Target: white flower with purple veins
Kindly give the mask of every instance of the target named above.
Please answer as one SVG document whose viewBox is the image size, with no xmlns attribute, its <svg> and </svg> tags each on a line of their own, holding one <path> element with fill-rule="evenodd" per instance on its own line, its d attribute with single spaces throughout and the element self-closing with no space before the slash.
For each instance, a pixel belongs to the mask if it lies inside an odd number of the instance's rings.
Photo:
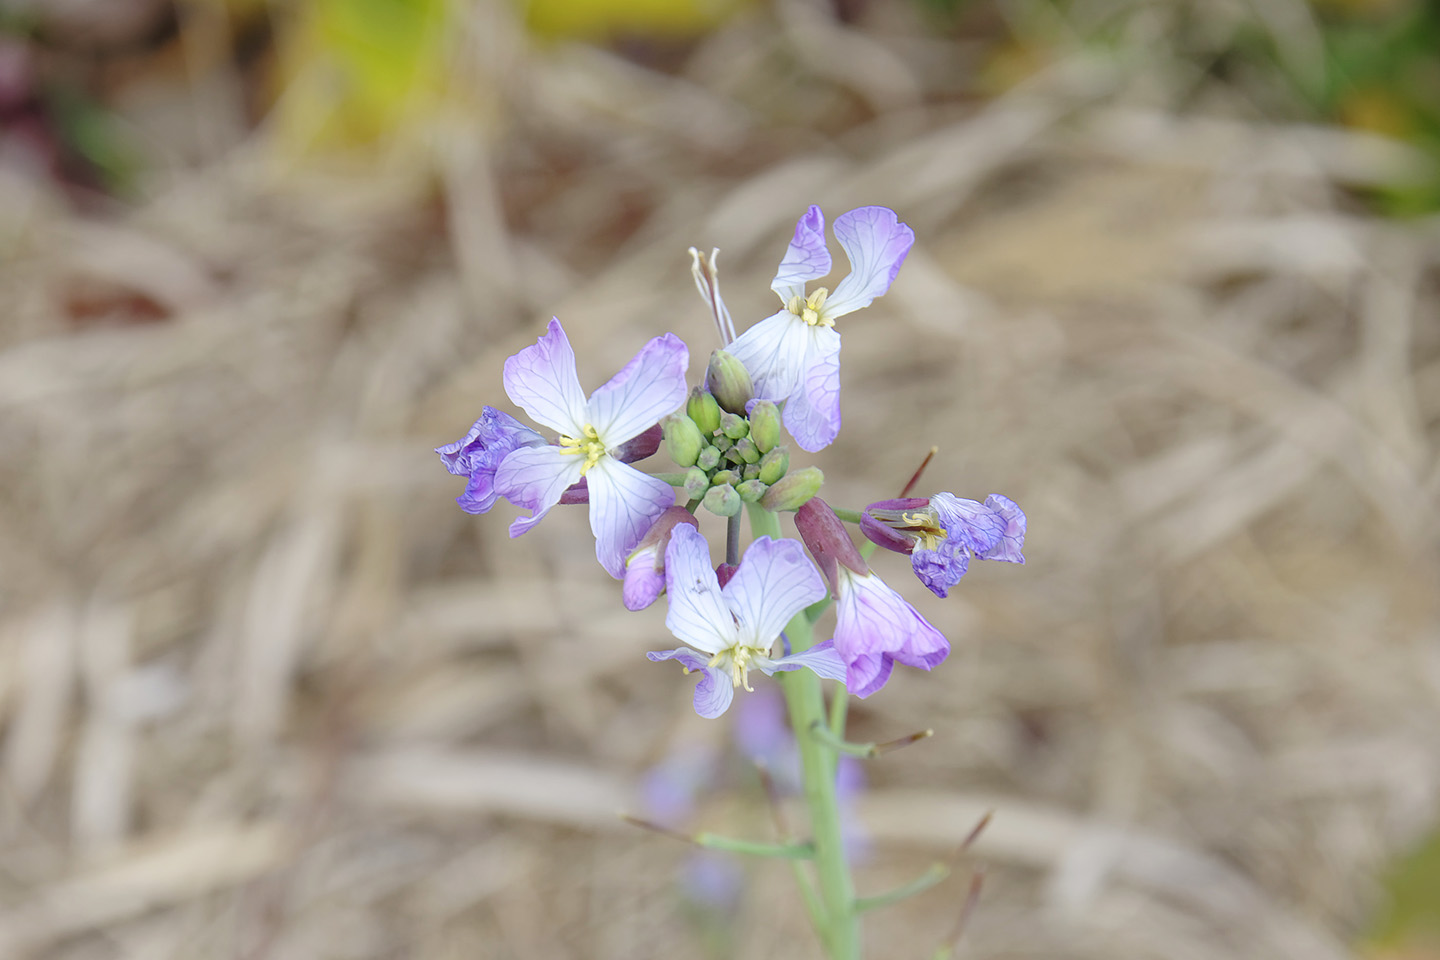
<svg viewBox="0 0 1440 960">
<path fill-rule="evenodd" d="M 522 446 L 505 456 L 494 476 L 494 491 L 518 506 L 532 510 L 532 517 L 515 519 L 510 528 L 511 538 L 520 536 L 541 519 L 571 485 L 587 479 L 591 528 L 596 538 L 596 558 L 615 579 L 623 577 L 626 558 L 665 509 L 675 504 L 673 487 L 628 465 L 615 456 L 617 449 L 679 407 L 687 395 L 688 349 L 673 333 L 652 339 L 617 375 L 586 399 L 577 378 L 575 355 L 558 320 L 552 318 L 544 337 L 505 361 L 503 382 L 508 396 L 536 421 L 560 434 L 558 446 Z"/>
<path fill-rule="evenodd" d="M 831 294 L 824 286 L 806 295 L 805 282 L 826 276 L 831 271 L 831 257 L 825 241 L 823 212 L 813 205 L 800 220 L 772 285 L 784 305 L 778 313 L 752 326 L 726 348 L 752 375 L 756 398 L 785 402 L 784 423 L 798 445 L 811 453 L 830 445 L 840 430 L 839 385 L 840 334 L 833 327 L 837 318 L 867 306 L 889 289 L 913 243 L 914 232 L 889 209 L 877 206 L 861 207 L 840 215 L 834 222 L 834 232 L 853 268 Z"/>
<path fill-rule="evenodd" d="M 689 647 L 648 653 L 651 661 L 677 659 L 688 672 L 703 672 L 694 694 L 695 711 L 705 718 L 719 717 L 730 706 L 737 685 L 749 690 L 748 671 L 753 668 L 768 674 L 807 667 L 824 678 L 842 680 L 846 669 L 829 641 L 779 658 L 769 656 L 785 625 L 794 615 L 826 595 L 825 585 L 797 541 L 760 537 L 748 547 L 737 570 L 722 589 L 711 563 L 707 541 L 694 527 L 677 524 L 672 533 L 665 560 L 666 587 L 669 600 L 666 626 Z"/>
</svg>

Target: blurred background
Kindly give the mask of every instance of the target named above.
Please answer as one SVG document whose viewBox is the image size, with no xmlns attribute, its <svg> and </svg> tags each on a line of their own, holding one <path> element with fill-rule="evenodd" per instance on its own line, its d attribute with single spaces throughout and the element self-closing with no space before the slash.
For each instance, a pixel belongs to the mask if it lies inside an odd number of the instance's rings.
<svg viewBox="0 0 1440 960">
<path fill-rule="evenodd" d="M 956 926 L 974 869 L 988 872 L 957 955 L 993 958 L 1233 958 L 1431 960 L 1440 956 L 1440 639 L 1436 507 L 1440 485 L 1440 5 L 1426 0 L 202 0 L 3 0 L 0 4 L 0 958 L 96 958 L 818 958 L 785 866 L 712 857 L 620 821 L 618 812 L 763 840 L 773 835 L 755 758 L 787 785 L 786 746 L 763 686 L 718 723 L 693 715 L 689 680 L 642 655 L 670 644 L 661 607 L 630 615 L 591 555 L 584 511 L 560 509 L 523 540 L 508 541 L 509 506 L 472 518 L 431 448 L 461 437 L 486 402 L 506 408 L 500 365 L 558 314 L 577 347 L 582 384 L 598 387 L 648 338 L 670 329 L 691 343 L 693 377 L 716 342 L 685 249 L 719 247 L 724 292 L 740 326 L 774 311 L 769 279 L 805 206 L 891 205 L 918 242 L 888 297 L 843 321 L 846 431 L 818 462 L 834 504 L 893 497 L 932 443 L 940 448 L 922 489 L 1012 496 L 1030 515 L 1026 566 L 977 564 L 947 601 L 929 597 L 895 555 L 875 562 L 953 640 L 953 657 L 932 675 L 908 671 L 852 712 L 856 739 L 885 739 L 933 726 L 935 738 L 867 764 L 850 791 L 861 892 L 884 891 L 952 853 L 986 810 L 995 817 L 948 883 L 868 920 L 869 957 L 926 957 Z"/>
</svg>

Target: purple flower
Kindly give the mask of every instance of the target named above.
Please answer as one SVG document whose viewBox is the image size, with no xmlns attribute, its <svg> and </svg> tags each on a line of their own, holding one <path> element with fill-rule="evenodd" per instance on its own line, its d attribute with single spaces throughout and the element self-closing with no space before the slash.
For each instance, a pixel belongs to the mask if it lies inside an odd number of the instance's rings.
<svg viewBox="0 0 1440 960">
<path fill-rule="evenodd" d="M 887 682 L 896 661 L 928 671 L 948 657 L 949 645 L 944 636 L 895 591 L 871 571 L 832 509 L 818 496 L 797 510 L 795 522 L 803 540 L 829 581 L 836 596 L 837 623 L 832 645 L 846 666 L 845 684 L 849 692 L 864 699 L 880 689 Z"/>
<path fill-rule="evenodd" d="M 494 481 L 496 471 L 507 455 L 520 447 L 545 445 L 544 438 L 509 415 L 490 406 L 484 406 L 481 416 L 472 426 L 464 439 L 435 449 L 452 475 L 469 477 L 467 487 L 457 502 L 467 513 L 480 514 L 488 512 L 498 499 Z"/>
<path fill-rule="evenodd" d="M 596 538 L 596 558 L 613 577 L 622 578 L 626 557 L 663 511 L 674 503 L 673 487 L 626 464 L 615 454 L 622 445 L 646 431 L 685 401 L 688 349 L 673 333 L 652 339 L 619 373 L 586 400 L 576 374 L 575 355 L 558 320 L 551 319 L 546 335 L 505 362 L 504 383 L 508 396 L 538 422 L 560 433 L 559 446 L 523 446 L 506 455 L 495 474 L 494 490 L 518 506 L 532 510 L 532 517 L 515 519 L 510 528 L 511 538 L 520 536 L 541 519 L 582 476 L 587 481 L 591 528 Z"/>
<path fill-rule="evenodd" d="M 888 290 L 914 241 L 914 232 L 886 207 L 861 207 L 838 216 L 833 229 L 852 266 L 851 273 L 842 279 L 832 295 L 823 286 L 806 296 L 805 282 L 825 276 L 831 269 L 831 257 L 826 246 L 823 212 L 813 205 L 798 222 L 790 244 L 771 286 L 785 305 L 778 313 L 753 325 L 727 348 L 751 372 L 756 398 L 785 401 L 784 422 L 797 444 L 810 453 L 825 448 L 836 438 L 840 427 L 839 388 L 840 335 L 833 328 L 835 319 L 865 307 Z"/>
<path fill-rule="evenodd" d="M 1024 564 L 1022 551 L 1027 517 L 1014 502 L 1000 495 L 989 495 L 983 503 L 941 492 L 928 499 L 908 498 L 883 501 L 869 505 L 862 514 L 861 530 L 870 540 L 887 549 L 912 555 L 912 569 L 923 584 L 942 599 L 966 572 L 971 557 Z"/>
<path fill-rule="evenodd" d="M 748 671 L 753 667 L 767 674 L 805 667 L 828 679 L 842 679 L 846 670 L 829 642 L 779 658 L 768 656 L 783 628 L 796 613 L 825 596 L 825 585 L 797 542 L 760 537 L 748 547 L 737 570 L 722 589 L 711 566 L 708 545 L 699 531 L 687 525 L 676 525 L 666 552 L 667 628 L 690 647 L 648 653 L 650 661 L 677 659 L 688 672 L 703 672 L 694 695 L 695 711 L 706 718 L 718 717 L 730 706 L 735 686 L 749 688 Z"/>
<path fill-rule="evenodd" d="M 698 529 L 698 521 L 685 507 L 673 506 L 665 510 L 626 560 L 622 598 L 627 610 L 636 611 L 647 608 L 657 599 L 665 586 L 665 550 L 668 545 L 672 531 L 677 524 L 685 524 Z"/>
</svg>

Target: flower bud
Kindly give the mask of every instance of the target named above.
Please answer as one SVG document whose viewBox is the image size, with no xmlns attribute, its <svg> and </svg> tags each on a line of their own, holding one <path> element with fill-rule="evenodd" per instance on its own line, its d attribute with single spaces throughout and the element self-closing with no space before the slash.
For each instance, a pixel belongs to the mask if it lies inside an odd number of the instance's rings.
<svg viewBox="0 0 1440 960">
<path fill-rule="evenodd" d="M 689 416 L 678 414 L 671 414 L 663 419 L 661 423 L 667 451 L 672 460 L 680 467 L 690 467 L 695 464 L 705 443 L 699 428 Z"/>
<path fill-rule="evenodd" d="M 843 524 L 824 500 L 813 496 L 796 512 L 795 523 L 803 541 L 832 587 L 838 589 L 838 569 L 841 564 L 862 577 L 870 572 L 868 565 L 853 543 Z"/>
<path fill-rule="evenodd" d="M 749 413 L 750 435 L 762 455 L 768 453 L 780 442 L 781 418 L 779 410 L 775 403 L 769 400 L 760 400 L 755 402 Z"/>
<path fill-rule="evenodd" d="M 753 383 L 750 374 L 739 360 L 724 350 L 717 350 L 712 354 L 706 377 L 706 385 L 721 409 L 740 416 L 744 415 L 746 405 L 753 397 Z"/>
<path fill-rule="evenodd" d="M 736 471 L 730 470 L 721 470 L 713 475 L 711 479 L 711 485 L 718 486 L 728 484 L 734 485 L 740 482 L 740 476 Z"/>
<path fill-rule="evenodd" d="M 737 440 L 732 452 L 736 453 L 745 464 L 756 464 L 760 460 L 761 454 L 752 437 L 745 437 Z"/>
<path fill-rule="evenodd" d="M 718 486 L 711 487 L 704 497 L 703 502 L 704 507 L 712 513 L 727 518 L 736 514 L 741 510 L 742 500 L 734 487 L 726 484 Z"/>
<path fill-rule="evenodd" d="M 737 441 L 747 436 L 750 428 L 745 416 L 727 412 L 721 416 L 720 428 L 725 437 Z"/>
<path fill-rule="evenodd" d="M 763 508 L 772 511 L 795 511 L 817 494 L 823 483 L 823 474 L 817 467 L 808 467 L 786 475 L 768 489 L 761 501 Z"/>
<path fill-rule="evenodd" d="M 672 506 L 662 513 L 626 560 L 622 598 L 626 607 L 633 611 L 643 609 L 653 603 L 665 587 L 664 558 L 671 534 L 677 524 L 688 524 L 698 529 L 698 522 L 684 507 Z"/>
<path fill-rule="evenodd" d="M 765 454 L 759 463 L 760 468 L 758 478 L 764 482 L 773 485 L 786 475 L 789 464 L 787 447 L 778 446 Z"/>
<path fill-rule="evenodd" d="M 751 503 L 759 501 L 769 487 L 757 479 L 748 479 L 737 485 L 736 489 L 742 500 L 747 503 Z"/>
<path fill-rule="evenodd" d="M 721 451 L 715 447 L 708 445 L 701 450 L 696 462 L 696 466 L 707 471 L 715 469 L 719 464 L 722 456 Z"/>
<path fill-rule="evenodd" d="M 691 468 L 687 471 L 683 487 L 687 500 L 697 500 L 702 498 L 710 486 L 710 478 L 706 471 L 697 466 Z"/>
<path fill-rule="evenodd" d="M 657 423 L 615 449 L 611 454 L 618 460 L 625 463 L 634 462 L 648 458 L 658 451 L 662 438 L 662 426 Z"/>
<path fill-rule="evenodd" d="M 746 464 L 742 471 L 742 478 L 745 480 L 753 480 L 759 478 L 760 468 L 758 464 Z"/>
<path fill-rule="evenodd" d="M 687 412 L 705 437 L 713 436 L 715 430 L 719 429 L 721 410 L 714 396 L 698 387 L 692 389 L 687 404 Z"/>
<path fill-rule="evenodd" d="M 713 447 L 723 454 L 733 448 L 733 441 L 721 434 L 715 437 L 712 443 Z"/>
</svg>

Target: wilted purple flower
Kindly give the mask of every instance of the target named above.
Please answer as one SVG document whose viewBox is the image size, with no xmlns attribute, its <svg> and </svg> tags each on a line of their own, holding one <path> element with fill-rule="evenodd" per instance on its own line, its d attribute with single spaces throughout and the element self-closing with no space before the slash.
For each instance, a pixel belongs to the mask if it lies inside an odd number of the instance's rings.
<svg viewBox="0 0 1440 960">
<path fill-rule="evenodd" d="M 687 672 L 704 671 L 694 695 L 695 711 L 706 718 L 718 717 L 730 706 L 735 686 L 749 688 L 748 671 L 753 667 L 767 674 L 805 667 L 828 679 L 842 679 L 846 669 L 829 642 L 779 658 L 768 655 L 784 627 L 796 613 L 825 596 L 825 585 L 797 542 L 760 537 L 748 547 L 737 570 L 722 589 L 710 564 L 709 548 L 702 534 L 687 525 L 676 525 L 666 552 L 667 628 L 690 647 L 648 653 L 650 661 L 677 659 Z"/>
<path fill-rule="evenodd" d="M 651 605 L 665 587 L 665 552 L 672 531 L 677 524 L 685 524 L 698 529 L 698 521 L 685 507 L 671 506 L 663 512 L 627 559 L 622 594 L 624 604 L 629 610 L 638 611 Z"/>
<path fill-rule="evenodd" d="M 982 559 L 1024 563 L 1022 551 L 1027 517 L 1014 502 L 1000 495 L 989 495 L 983 503 L 941 492 L 928 499 L 908 498 L 881 501 L 868 506 L 862 513 L 860 529 L 871 541 L 887 549 L 912 555 L 912 568 L 921 582 L 941 598 L 965 575 L 971 555 Z"/>
<path fill-rule="evenodd" d="M 861 207 L 838 216 L 833 229 L 853 268 L 832 293 L 822 287 L 806 296 L 805 283 L 829 274 L 832 261 L 825 241 L 823 212 L 813 204 L 799 222 L 771 286 L 785 306 L 776 314 L 751 326 L 726 349 L 750 371 L 756 398 L 785 402 L 783 421 L 799 446 L 813 453 L 832 443 L 840 428 L 839 387 L 840 336 L 833 328 L 836 318 L 865 307 L 888 290 L 913 243 L 914 232 L 886 207 Z"/>
<path fill-rule="evenodd" d="M 833 644 L 846 666 L 845 684 L 850 693 L 863 698 L 879 690 L 887 681 L 896 661 L 928 671 L 948 657 L 949 645 L 943 635 L 870 569 L 839 520 L 825 501 L 816 496 L 797 511 L 795 521 L 801 536 L 835 591 L 837 620 Z"/>
<path fill-rule="evenodd" d="M 480 514 L 488 512 L 498 499 L 494 481 L 496 471 L 506 456 L 520 447 L 545 445 L 545 440 L 540 434 L 501 411 L 485 405 L 480 416 L 462 440 L 435 449 L 451 474 L 468 478 L 467 488 L 456 501 L 467 513 Z"/>
<path fill-rule="evenodd" d="M 560 500 L 565 491 L 583 477 L 587 479 L 591 529 L 596 536 L 596 559 L 616 579 L 623 577 L 626 557 L 664 510 L 675 502 L 670 485 L 624 464 L 615 454 L 618 447 L 655 425 L 661 417 L 675 410 L 685 399 L 688 349 L 673 333 L 652 339 L 619 373 L 586 400 L 576 374 L 575 355 L 558 320 L 551 319 L 546 335 L 505 362 L 504 383 L 508 396 L 538 422 L 560 433 L 559 446 L 523 446 L 504 458 L 494 478 L 495 491 L 533 514 L 512 522 L 510 536 L 520 537 Z"/>
</svg>

